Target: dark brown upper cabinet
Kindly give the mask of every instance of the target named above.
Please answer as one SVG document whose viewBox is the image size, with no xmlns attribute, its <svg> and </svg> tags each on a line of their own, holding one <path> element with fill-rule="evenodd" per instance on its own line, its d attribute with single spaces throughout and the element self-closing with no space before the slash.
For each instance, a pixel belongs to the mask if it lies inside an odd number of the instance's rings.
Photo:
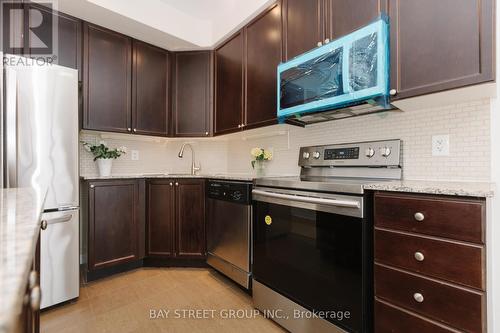
<svg viewBox="0 0 500 333">
<path fill-rule="evenodd" d="M 173 257 L 175 254 L 175 194 L 174 181 L 167 179 L 149 180 L 147 187 L 147 224 L 146 255 L 152 257 Z"/>
<path fill-rule="evenodd" d="M 479 83 L 494 80 L 494 9 L 493 0 L 442 0 L 438 1 L 428 0 L 388 0 L 388 11 L 391 21 L 391 87 L 397 94 L 394 98 L 405 98 Z"/>
<path fill-rule="evenodd" d="M 189 51 L 187 52 L 178 52 L 173 55 L 172 78 L 172 111 L 173 135 L 177 137 L 203 137 L 211 135 L 213 89 L 212 76 L 212 51 Z"/>
<path fill-rule="evenodd" d="M 141 259 L 141 248 L 143 233 L 141 224 L 140 193 L 139 180 L 111 180 L 109 181 L 91 181 L 87 183 L 88 189 L 88 210 L 84 213 L 88 215 L 88 270 L 91 271 Z"/>
<path fill-rule="evenodd" d="M 22 0 L 12 1 L 0 0 L 0 4 L 2 7 L 1 16 L 1 23 L 3 26 L 2 31 L 2 51 L 7 54 L 12 54 L 19 55 L 26 54 L 27 41 L 24 37 L 27 24 L 25 24 L 25 14 Z M 5 22 L 9 22 L 9 24 L 5 24 Z"/>
<path fill-rule="evenodd" d="M 84 23 L 84 76 L 83 93 L 84 97 L 83 124 L 84 129 L 130 133 L 132 129 L 132 120 L 131 113 L 132 109 L 131 100 L 132 86 L 131 82 L 132 68 L 132 42 L 131 38 L 89 23 Z"/>
<path fill-rule="evenodd" d="M 205 195 L 204 188 L 205 180 L 201 179 L 155 179 L 148 181 L 147 190 L 147 238 L 146 243 L 147 255 L 151 257 L 162 258 L 198 259 L 205 258 L 206 252 L 205 223 Z"/>
<path fill-rule="evenodd" d="M 325 28 L 326 30 L 326 38 L 333 40 L 350 33 L 372 22 L 380 15 L 383 4 L 386 0 L 358 0 L 354 1 L 350 0 L 325 0 L 326 20 Z"/>
<path fill-rule="evenodd" d="M 244 52 L 244 41 L 243 30 L 241 30 L 220 46 L 215 51 L 215 80 L 216 84 L 215 89 L 215 123 L 214 128 L 216 134 L 223 134 L 240 130 L 243 123 L 243 106 L 244 68 L 243 58 Z"/>
<path fill-rule="evenodd" d="M 164 136 L 168 135 L 168 107 L 169 87 L 168 83 L 169 69 L 169 54 L 167 51 L 136 40 L 133 40 L 132 104 L 132 132 L 136 134 Z"/>
<path fill-rule="evenodd" d="M 246 82 L 245 87 L 246 91 L 245 98 L 245 117 L 244 128 L 260 126 L 275 123 L 277 112 L 277 67 L 281 60 L 281 6 L 276 4 L 247 25 L 245 29 L 246 52 L 245 73 Z"/>
<path fill-rule="evenodd" d="M 311 0 L 307 1 L 301 0 L 283 0 L 283 58 L 286 61 L 332 40 L 343 36 L 371 22 L 376 19 L 383 9 L 386 0 Z"/>
<path fill-rule="evenodd" d="M 240 31 L 215 50 L 216 85 L 215 134 L 224 134 L 239 131 L 250 128 L 272 124 L 276 122 L 277 84 L 276 78 L 277 66 L 280 62 L 282 57 L 281 28 L 281 8 L 280 4 L 274 4 L 248 24 Z"/>
<path fill-rule="evenodd" d="M 305 52 L 314 48 L 325 39 L 325 10 L 324 12 L 325 5 L 324 0 L 282 0 L 283 4 L 283 51 L 284 61 L 289 60 Z"/>
<path fill-rule="evenodd" d="M 205 222 L 205 192 L 204 187 L 205 181 L 198 179 L 180 179 L 175 182 L 176 190 L 176 229 L 177 251 L 176 255 L 181 258 L 197 258 L 204 257 L 206 253 Z"/>
<path fill-rule="evenodd" d="M 44 24 L 37 28 L 36 36 L 46 36 L 46 38 L 53 40 L 54 53 L 56 56 L 54 63 L 63 66 L 78 70 L 78 78 L 82 81 L 82 29 L 83 21 L 68 15 L 55 11 L 50 8 L 38 4 L 30 3 L 25 6 L 28 12 L 26 16 L 29 23 L 26 27 L 25 36 L 28 36 L 27 40 L 28 46 L 28 54 L 36 57 L 38 49 L 33 46 L 34 42 L 29 38 L 35 34 L 29 32 L 28 27 L 35 27 L 41 13 L 43 22 L 48 21 L 58 25 L 57 34 L 52 35 L 52 25 L 48 25 Z"/>
</svg>

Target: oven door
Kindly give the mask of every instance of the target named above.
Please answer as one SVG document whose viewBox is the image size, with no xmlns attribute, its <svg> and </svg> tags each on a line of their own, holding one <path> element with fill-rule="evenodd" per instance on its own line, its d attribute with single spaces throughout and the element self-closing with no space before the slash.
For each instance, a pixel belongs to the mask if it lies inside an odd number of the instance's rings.
<svg viewBox="0 0 500 333">
<path fill-rule="evenodd" d="M 313 194 L 306 192 L 258 188 L 253 191 L 253 273 L 254 279 L 311 311 L 330 311 L 327 320 L 350 332 L 362 332 L 364 316 L 363 294 L 365 290 L 363 274 L 364 247 L 363 226 L 363 197 L 320 194 Z M 348 316 L 339 316 L 339 311 L 345 315 L 348 311 Z"/>
</svg>

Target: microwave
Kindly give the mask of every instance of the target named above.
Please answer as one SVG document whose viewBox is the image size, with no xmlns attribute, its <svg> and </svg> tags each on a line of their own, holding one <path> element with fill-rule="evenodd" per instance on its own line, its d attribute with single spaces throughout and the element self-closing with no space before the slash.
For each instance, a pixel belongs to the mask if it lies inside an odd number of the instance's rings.
<svg viewBox="0 0 500 333">
<path fill-rule="evenodd" d="M 345 36 L 296 57 L 288 62 L 279 64 L 277 70 L 277 90 L 277 116 L 281 123 L 288 118 L 300 118 L 310 114 L 328 110 L 333 110 L 363 104 L 368 104 L 377 110 L 389 108 L 389 79 L 390 75 L 389 56 L 389 26 L 387 18 L 381 17 L 374 22 Z M 367 111 L 367 107 L 363 107 L 359 110 Z"/>
</svg>

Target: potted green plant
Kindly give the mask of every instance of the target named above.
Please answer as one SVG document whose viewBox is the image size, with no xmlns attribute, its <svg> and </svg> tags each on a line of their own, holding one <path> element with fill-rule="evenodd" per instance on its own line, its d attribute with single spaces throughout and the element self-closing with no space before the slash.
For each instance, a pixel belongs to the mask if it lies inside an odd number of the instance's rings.
<svg viewBox="0 0 500 333">
<path fill-rule="evenodd" d="M 118 148 L 110 149 L 103 140 L 96 144 L 91 144 L 86 142 L 82 142 L 83 145 L 88 152 L 92 153 L 94 157 L 94 160 L 97 164 L 100 177 L 111 176 L 112 162 L 113 160 L 119 158 L 122 154 L 126 154 L 127 148 L 123 146 Z"/>
<path fill-rule="evenodd" d="M 259 177 L 263 176 L 265 173 L 265 162 L 268 161 L 272 160 L 273 155 L 272 155 L 271 151 L 267 150 L 263 148 L 256 147 L 256 148 L 251 149 L 251 156 L 254 158 L 251 162 L 252 168 L 256 171 L 256 175 Z"/>
</svg>

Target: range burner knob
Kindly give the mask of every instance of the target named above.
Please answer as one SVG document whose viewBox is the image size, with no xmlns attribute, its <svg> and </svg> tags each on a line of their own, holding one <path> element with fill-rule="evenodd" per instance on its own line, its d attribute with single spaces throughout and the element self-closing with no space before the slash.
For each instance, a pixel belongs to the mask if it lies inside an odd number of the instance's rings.
<svg viewBox="0 0 500 333">
<path fill-rule="evenodd" d="M 315 159 L 319 159 L 320 157 L 320 153 L 316 151 L 313 153 L 313 158 Z"/>
<path fill-rule="evenodd" d="M 384 157 L 388 157 L 391 153 L 391 149 L 388 147 L 382 147 L 384 148 L 380 148 L 380 154 Z"/>
<path fill-rule="evenodd" d="M 367 148 L 365 151 L 365 153 L 366 157 L 370 158 L 374 156 L 375 155 L 375 151 L 374 149 L 370 147 L 371 148 Z"/>
<path fill-rule="evenodd" d="M 308 152 L 303 152 L 302 158 L 303 157 L 305 159 L 309 159 L 310 155 L 310 153 Z"/>
</svg>

